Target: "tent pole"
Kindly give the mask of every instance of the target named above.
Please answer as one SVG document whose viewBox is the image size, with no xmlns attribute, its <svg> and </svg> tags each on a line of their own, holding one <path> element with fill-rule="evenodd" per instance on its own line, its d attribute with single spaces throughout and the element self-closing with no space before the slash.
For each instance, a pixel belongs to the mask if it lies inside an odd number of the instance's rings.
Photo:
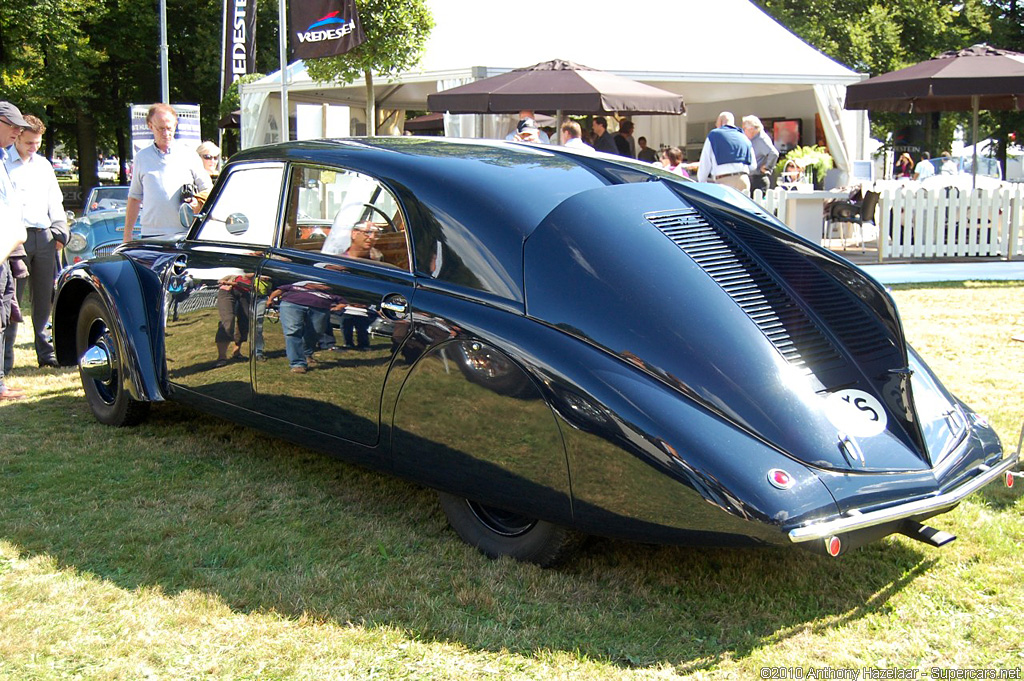
<svg viewBox="0 0 1024 681">
<path fill-rule="evenodd" d="M 279 3 L 279 51 L 281 86 L 281 111 L 282 117 L 281 140 L 285 142 L 290 141 L 290 135 L 288 111 L 289 109 L 287 87 L 288 74 L 287 51 L 287 44 L 288 34 L 286 28 L 286 2 L 282 0 Z"/>
<path fill-rule="evenodd" d="M 972 174 L 972 189 L 976 188 L 976 181 L 978 165 L 978 123 L 980 99 L 979 95 L 972 95 L 972 133 L 973 151 Z"/>
<path fill-rule="evenodd" d="M 559 109 L 556 112 L 556 140 L 558 145 L 561 145 L 563 142 L 561 135 L 561 129 L 563 113 L 563 110 Z"/>
</svg>

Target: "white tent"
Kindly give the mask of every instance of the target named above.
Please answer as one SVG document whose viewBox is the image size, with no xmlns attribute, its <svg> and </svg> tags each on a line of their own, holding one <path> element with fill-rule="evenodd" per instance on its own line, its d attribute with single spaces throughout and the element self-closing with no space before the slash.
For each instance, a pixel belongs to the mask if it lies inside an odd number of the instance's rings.
<svg viewBox="0 0 1024 681">
<path fill-rule="evenodd" d="M 866 112 L 842 109 L 845 86 L 865 78 L 813 49 L 747 0 L 639 0 L 629 3 L 595 0 L 563 14 L 501 3 L 468 3 L 463 0 L 427 0 L 436 22 L 419 67 L 388 81 L 375 77 L 375 92 L 379 108 L 394 110 L 425 110 L 427 94 L 554 58 L 566 59 L 682 94 L 689 110 L 685 116 L 634 117 L 637 136 L 645 135 L 651 145 L 679 145 L 693 160 L 720 110 L 731 110 L 738 118 L 751 113 L 764 118 L 797 118 L 802 121 L 803 144 L 815 143 L 815 113 L 819 114 L 828 144 L 841 168 L 851 159 L 865 158 L 864 145 L 868 134 Z M 275 141 L 280 122 L 279 72 L 243 87 L 243 147 Z M 364 104 L 363 80 L 343 86 L 312 82 L 300 61 L 289 67 L 288 99 L 297 103 L 342 104 L 353 107 L 353 118 Z M 504 121 L 461 116 L 462 131 L 449 124 L 449 135 L 504 137 Z"/>
</svg>

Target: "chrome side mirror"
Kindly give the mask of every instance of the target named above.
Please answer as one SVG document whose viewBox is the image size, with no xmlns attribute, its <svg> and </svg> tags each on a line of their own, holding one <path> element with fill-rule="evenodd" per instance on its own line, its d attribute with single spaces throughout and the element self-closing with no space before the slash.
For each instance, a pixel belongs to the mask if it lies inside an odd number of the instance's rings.
<svg viewBox="0 0 1024 681">
<path fill-rule="evenodd" d="M 186 229 L 190 228 L 195 218 L 195 213 L 190 204 L 184 203 L 179 207 L 179 219 L 182 226 Z"/>
<path fill-rule="evenodd" d="M 228 216 L 225 222 L 225 227 L 229 234 L 237 236 L 246 232 L 249 227 L 249 221 L 246 215 L 239 213 L 233 213 Z"/>
</svg>

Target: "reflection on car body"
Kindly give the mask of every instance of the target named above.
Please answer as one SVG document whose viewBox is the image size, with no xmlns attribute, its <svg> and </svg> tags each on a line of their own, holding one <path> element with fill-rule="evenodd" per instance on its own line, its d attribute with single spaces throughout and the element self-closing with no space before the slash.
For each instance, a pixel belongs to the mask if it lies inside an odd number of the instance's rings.
<svg viewBox="0 0 1024 681">
<path fill-rule="evenodd" d="M 403 138 L 296 142 L 242 152 L 228 165 L 186 238 L 176 243 L 138 242 L 62 273 L 55 305 L 54 330 L 60 362 L 79 365 L 87 398 L 96 418 L 116 426 L 138 422 L 152 403 L 172 398 L 437 489 L 453 529 L 484 552 L 549 565 L 568 553 L 582 532 L 656 542 L 752 545 L 791 544 L 834 556 L 896 531 L 939 546 L 946 538 L 921 523 L 952 508 L 968 493 L 1006 474 L 1015 464 L 984 420 L 948 392 L 906 343 L 892 299 L 884 289 L 849 263 L 795 235 L 744 197 L 724 187 L 687 183 L 638 163 L 525 145 Z"/>
</svg>

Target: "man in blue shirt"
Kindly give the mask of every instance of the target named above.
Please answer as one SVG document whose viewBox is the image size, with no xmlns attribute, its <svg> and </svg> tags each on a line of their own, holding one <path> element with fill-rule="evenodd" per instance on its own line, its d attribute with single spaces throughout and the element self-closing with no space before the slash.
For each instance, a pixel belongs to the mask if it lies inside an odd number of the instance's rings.
<svg viewBox="0 0 1024 681">
<path fill-rule="evenodd" d="M 735 126 L 735 118 L 730 111 L 720 113 L 716 123 L 717 127 L 708 134 L 701 153 L 697 174 L 698 181 L 728 185 L 749 196 L 751 186 L 749 176 L 755 165 L 755 155 L 751 142 L 744 133 Z"/>
</svg>

